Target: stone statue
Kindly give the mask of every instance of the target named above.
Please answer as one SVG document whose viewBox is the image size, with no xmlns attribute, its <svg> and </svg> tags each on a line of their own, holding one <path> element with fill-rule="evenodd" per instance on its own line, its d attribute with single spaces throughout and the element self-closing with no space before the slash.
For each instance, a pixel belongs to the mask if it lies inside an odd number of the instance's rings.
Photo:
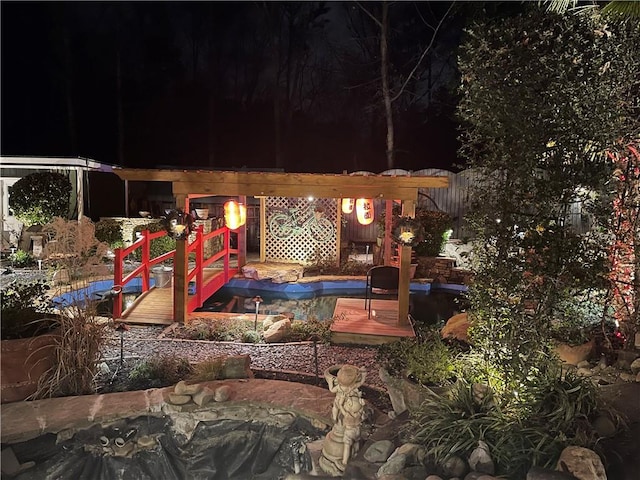
<svg viewBox="0 0 640 480">
<path fill-rule="evenodd" d="M 323 442 L 322 454 L 319 461 L 321 468 L 327 473 L 338 477 L 343 473 L 348 460 L 358 452 L 361 435 L 361 427 L 365 414 L 365 404 L 359 387 L 365 382 L 366 370 L 350 365 L 342 365 L 335 375 L 336 366 L 329 368 L 324 373 L 330 391 L 336 394 L 332 409 L 332 416 L 334 423 L 332 430 L 328 433 Z"/>
</svg>

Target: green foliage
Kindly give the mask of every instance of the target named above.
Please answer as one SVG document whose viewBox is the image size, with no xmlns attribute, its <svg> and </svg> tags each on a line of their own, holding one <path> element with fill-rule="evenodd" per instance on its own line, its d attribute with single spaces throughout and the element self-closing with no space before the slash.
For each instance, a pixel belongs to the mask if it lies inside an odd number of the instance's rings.
<svg viewBox="0 0 640 480">
<path fill-rule="evenodd" d="M 189 381 L 202 382 L 222 379 L 224 367 L 224 357 L 217 357 L 215 358 L 206 360 L 198 363 L 193 366 L 193 372 L 189 377 Z"/>
<path fill-rule="evenodd" d="M 449 398 L 438 397 L 428 398 L 414 415 L 406 431 L 411 440 L 426 447 L 429 456 L 437 461 L 442 461 L 452 454 L 466 458 L 476 446 L 479 440 L 486 442 L 496 464 L 497 474 L 512 478 L 524 478 L 531 465 L 553 467 L 563 448 L 569 445 L 576 445 L 595 448 L 597 438 L 589 421 L 595 414 L 599 404 L 595 388 L 588 379 L 567 375 L 564 379 L 556 373 L 537 377 L 521 391 L 526 394 L 507 407 L 498 404 L 498 399 L 490 392 L 480 396 L 470 384 L 460 380 L 454 387 Z"/>
<path fill-rule="evenodd" d="M 150 245 L 150 258 L 154 258 L 176 249 L 176 240 L 167 235 L 164 236 L 151 240 Z M 159 221 L 151 221 L 148 223 L 143 225 L 139 225 L 134 228 L 132 241 L 137 241 L 136 232 L 147 230 L 152 233 L 163 231 L 165 231 L 163 224 Z M 141 261 L 141 249 L 138 249 L 132 253 L 132 255 L 136 261 Z"/>
<path fill-rule="evenodd" d="M 417 256 L 438 256 L 444 247 L 448 239 L 448 231 L 453 227 L 453 223 L 449 214 L 445 212 L 427 210 L 419 208 L 416 211 L 416 219 L 421 226 L 421 234 L 423 239 L 415 248 L 415 252 Z"/>
<path fill-rule="evenodd" d="M 113 219 L 102 219 L 95 223 L 95 233 L 96 239 L 109 245 L 113 249 L 124 245 L 123 238 L 122 223 Z"/>
<path fill-rule="evenodd" d="M 56 321 L 49 318 L 53 315 L 53 311 L 49 304 L 47 293 L 49 286 L 43 282 L 31 282 L 29 283 L 13 283 L 0 290 L 1 322 L 1 339 L 7 339 L 26 338 L 48 332 L 57 325 Z"/>
<path fill-rule="evenodd" d="M 453 223 L 452 219 L 448 213 L 440 211 L 429 210 L 422 207 L 417 207 L 415 214 L 415 224 L 419 227 L 416 236 L 422 240 L 413 248 L 417 256 L 438 256 L 448 239 L 447 231 L 453 227 Z M 385 230 L 385 212 L 382 212 L 379 219 L 378 224 L 379 232 L 380 236 L 384 236 Z M 401 207 L 397 205 L 393 207 L 393 216 L 395 220 L 401 218 Z"/>
<path fill-rule="evenodd" d="M 27 226 L 46 224 L 55 217 L 68 217 L 71 186 L 69 180 L 65 175 L 55 172 L 37 172 L 28 175 L 17 181 L 14 185 L 9 187 L 9 204 L 16 217 Z"/>
<path fill-rule="evenodd" d="M 378 347 L 376 358 L 379 363 L 386 368 L 392 376 L 407 377 L 414 380 L 423 385 L 435 385 L 442 386 L 448 384 L 457 377 L 460 366 L 453 349 L 448 346 L 441 340 L 438 329 L 431 329 L 426 332 L 421 342 L 411 339 L 405 339 Z"/>
<path fill-rule="evenodd" d="M 255 330 L 248 330 L 244 332 L 243 331 L 241 341 L 244 343 L 260 343 L 262 339 L 261 333 Z"/>
<path fill-rule="evenodd" d="M 16 267 L 28 267 L 34 265 L 35 261 L 34 257 L 30 253 L 20 249 L 13 253 L 9 255 L 9 259 L 12 265 Z"/>
<path fill-rule="evenodd" d="M 547 352 L 553 320 L 564 292 L 602 288 L 605 277 L 607 236 L 602 228 L 583 233 L 583 225 L 570 225 L 568 213 L 575 202 L 593 217 L 610 214 L 608 182 L 613 169 L 603 153 L 620 139 L 639 131 L 637 83 L 628 80 L 640 78 L 640 68 L 634 58 L 640 38 L 638 26 L 621 23 L 605 25 L 598 16 L 558 16 L 533 10 L 515 17 L 480 21 L 469 28 L 459 59 L 463 97 L 457 110 L 464 123 L 461 152 L 479 175 L 471 189 L 471 213 L 468 219 L 476 234 L 474 280 L 469 295 L 475 320 L 472 333 L 474 344 L 502 376 L 504 389 L 512 390 L 547 366 Z"/>
<path fill-rule="evenodd" d="M 282 342 L 288 342 L 309 341 L 314 340 L 325 343 L 329 343 L 331 334 L 330 329 L 333 320 L 320 320 L 311 318 L 305 321 L 299 320 L 295 320 L 291 322 L 291 328 L 285 335 Z"/>
<path fill-rule="evenodd" d="M 552 337 L 557 340 L 570 345 L 579 345 L 585 343 L 594 336 L 594 331 L 606 320 L 604 304 L 604 291 L 585 291 L 581 292 L 570 290 L 555 304 L 550 332 Z"/>
<path fill-rule="evenodd" d="M 193 368 L 187 359 L 169 355 L 167 356 L 157 356 L 144 360 L 133 369 L 129 375 L 130 388 L 127 390 L 141 390 L 151 388 L 158 388 L 172 385 L 186 378 L 190 377 L 193 373 Z"/>
</svg>

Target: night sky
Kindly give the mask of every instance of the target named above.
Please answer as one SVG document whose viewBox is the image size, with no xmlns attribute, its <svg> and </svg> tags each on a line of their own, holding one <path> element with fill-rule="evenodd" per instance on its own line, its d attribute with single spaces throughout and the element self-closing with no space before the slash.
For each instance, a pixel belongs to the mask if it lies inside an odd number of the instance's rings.
<svg viewBox="0 0 640 480">
<path fill-rule="evenodd" d="M 80 156 L 129 167 L 281 168 L 301 172 L 382 171 L 386 169 L 385 144 L 386 127 L 380 87 L 379 28 L 355 3 L 170 2 L 110 3 L 1 2 L 2 155 L 49 156 Z M 469 11 L 457 5 L 447 16 L 432 48 L 395 104 L 396 169 L 449 168 L 458 162 L 455 110 L 457 91 L 456 49 Z M 397 2 L 390 7 L 390 43 L 392 86 L 396 93 L 434 33 L 427 25 L 435 25 L 449 7 L 449 2 Z M 379 19 L 380 3 L 363 3 L 366 8 Z"/>
</svg>

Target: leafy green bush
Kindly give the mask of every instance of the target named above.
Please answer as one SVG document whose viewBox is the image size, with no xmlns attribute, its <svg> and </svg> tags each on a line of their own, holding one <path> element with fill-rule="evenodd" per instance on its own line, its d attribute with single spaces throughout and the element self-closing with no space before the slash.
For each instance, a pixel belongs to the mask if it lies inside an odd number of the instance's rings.
<svg viewBox="0 0 640 480">
<path fill-rule="evenodd" d="M 124 244 L 122 226 L 121 222 L 113 219 L 102 219 L 95 223 L 95 235 L 96 239 L 107 244 L 112 248 L 118 248 Z"/>
<path fill-rule="evenodd" d="M 27 226 L 46 224 L 55 217 L 68 217 L 71 187 L 68 177 L 56 172 L 37 172 L 28 175 L 17 181 L 14 185 L 9 187 L 9 205 L 17 218 Z"/>
<path fill-rule="evenodd" d="M 423 239 L 415 248 L 415 252 L 417 256 L 438 256 L 444 247 L 448 239 L 453 223 L 449 214 L 445 212 L 427 210 L 423 209 L 416 209 L 416 219 L 421 226 Z"/>
<path fill-rule="evenodd" d="M 242 333 L 241 341 L 244 343 L 260 343 L 262 339 L 261 335 L 258 331 L 254 330 L 249 330 Z"/>
<path fill-rule="evenodd" d="M 309 341 L 314 340 L 325 343 L 329 343 L 331 334 L 330 329 L 333 320 L 319 320 L 311 318 L 305 321 L 299 320 L 292 321 L 290 329 L 283 339 L 283 342 L 290 342 Z"/>
<path fill-rule="evenodd" d="M 176 240 L 166 235 L 162 237 L 154 239 L 150 242 L 150 258 L 154 258 L 176 249 Z M 134 228 L 132 241 L 136 242 L 137 238 L 136 233 L 147 230 L 151 233 L 157 233 L 155 232 L 165 231 L 164 227 L 160 221 L 152 221 L 143 225 L 139 225 Z M 137 249 L 132 255 L 136 261 L 141 261 L 141 249 Z"/>
<path fill-rule="evenodd" d="M 594 335 L 594 330 L 600 327 L 602 321 L 606 320 L 605 315 L 604 300 L 602 292 L 591 293 L 568 290 L 554 306 L 553 318 L 551 323 L 550 332 L 552 337 L 557 340 L 570 345 L 580 345 L 590 340 Z"/>
<path fill-rule="evenodd" d="M 26 338 L 50 331 L 57 323 L 55 319 L 45 319 L 53 315 L 53 310 L 48 301 L 47 293 L 49 286 L 43 282 L 33 282 L 29 283 L 15 283 L 0 289 L 1 321 L 1 339 L 7 339 Z"/>
<path fill-rule="evenodd" d="M 20 249 L 13 253 L 9 255 L 9 259 L 14 267 L 26 267 L 31 266 L 35 264 L 35 259 L 30 253 Z"/>
<path fill-rule="evenodd" d="M 130 386 L 127 390 L 141 390 L 151 388 L 158 388 L 172 385 L 188 377 L 193 374 L 193 368 L 187 359 L 175 356 L 157 356 L 144 360 L 139 364 L 130 372 L 129 377 Z"/>
<path fill-rule="evenodd" d="M 438 329 L 431 329 L 426 332 L 423 341 L 419 342 L 413 339 L 405 339 L 378 347 L 376 358 L 379 363 L 386 368 L 391 375 L 399 377 L 406 377 L 424 385 L 446 385 L 456 378 L 459 368 L 459 363 L 454 352 L 441 340 Z"/>
<path fill-rule="evenodd" d="M 531 465 L 553 467 L 565 446 L 574 445 L 596 448 L 597 437 L 589 421 L 594 415 L 598 406 L 597 392 L 590 380 L 568 374 L 563 378 L 557 372 L 537 377 L 527 388 L 523 388 L 519 402 L 508 406 L 498 404 L 498 399 L 489 391 L 479 396 L 477 387 L 462 381 L 457 382 L 448 398 L 438 397 L 428 398 L 414 415 L 405 432 L 411 441 L 426 446 L 429 457 L 440 463 L 452 454 L 466 458 L 477 445 L 479 440 L 486 442 L 496 465 L 496 474 L 508 478 L 524 478 Z"/>
</svg>

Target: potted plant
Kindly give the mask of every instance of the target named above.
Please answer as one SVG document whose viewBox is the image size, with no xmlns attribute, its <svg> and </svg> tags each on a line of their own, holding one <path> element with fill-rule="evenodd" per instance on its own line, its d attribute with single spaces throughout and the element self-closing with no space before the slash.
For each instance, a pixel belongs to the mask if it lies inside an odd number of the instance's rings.
<svg viewBox="0 0 640 480">
<path fill-rule="evenodd" d="M 29 283 L 14 283 L 0 289 L 0 298 L 2 319 L 1 326 L 1 353 L 0 359 L 1 381 L 1 402 L 6 403 L 25 399 L 36 392 L 40 377 L 55 364 L 55 343 L 58 336 L 58 321 L 48 304 L 46 294 L 49 286 L 42 282 L 31 282 Z"/>
<path fill-rule="evenodd" d="M 595 348 L 595 332 L 603 318 L 604 312 L 603 301 L 598 301 L 599 295 L 588 292 L 567 292 L 564 296 L 556 305 L 550 330 L 555 352 L 563 362 L 574 365 L 589 358 Z"/>
</svg>

